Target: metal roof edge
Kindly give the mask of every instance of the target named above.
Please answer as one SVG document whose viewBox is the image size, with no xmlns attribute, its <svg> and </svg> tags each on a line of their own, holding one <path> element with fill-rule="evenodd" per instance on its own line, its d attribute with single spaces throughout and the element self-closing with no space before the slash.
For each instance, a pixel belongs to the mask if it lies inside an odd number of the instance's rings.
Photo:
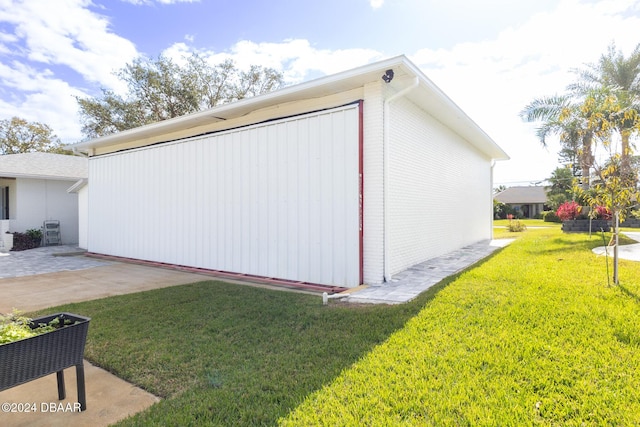
<svg viewBox="0 0 640 427">
<path fill-rule="evenodd" d="M 448 110 L 439 114 L 446 117 L 448 124 L 454 123 L 469 128 L 470 132 L 460 132 L 467 139 L 472 139 L 471 143 L 495 160 L 506 160 L 510 157 L 454 102 L 412 62 L 404 54 L 383 60 L 287 87 L 268 93 L 226 104 L 198 112 L 158 122 L 67 146 L 68 149 L 87 152 L 93 148 L 105 147 L 153 135 L 157 135 L 179 127 L 187 129 L 206 121 L 244 110 L 248 107 L 255 106 L 256 110 L 279 104 L 278 101 L 287 102 L 287 97 L 325 86 L 332 86 L 339 82 L 362 77 L 358 84 L 364 84 L 366 76 L 378 71 L 400 67 L 407 73 L 419 79 L 421 86 L 436 97 L 439 102 Z M 453 131 L 460 131 L 454 127 Z M 479 145 L 476 140 L 481 141 Z"/>
</svg>

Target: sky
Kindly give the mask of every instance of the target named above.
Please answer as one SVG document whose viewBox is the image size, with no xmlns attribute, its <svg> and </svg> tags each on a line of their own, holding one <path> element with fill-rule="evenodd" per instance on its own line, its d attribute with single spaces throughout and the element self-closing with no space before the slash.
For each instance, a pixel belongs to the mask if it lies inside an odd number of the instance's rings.
<svg viewBox="0 0 640 427">
<path fill-rule="evenodd" d="M 559 145 L 552 139 L 545 150 L 535 136 L 535 124 L 524 123 L 518 114 L 532 99 L 561 93 L 576 77 L 575 70 L 596 62 L 612 43 L 627 56 L 640 41 L 640 0 L 542 0 L 523 2 L 508 0 L 327 0 L 321 2 L 293 0 L 247 1 L 235 0 L 0 0 L 0 121 L 15 116 L 49 125 L 65 145 L 83 140 L 76 97 L 97 97 L 105 89 L 124 93 L 124 84 L 113 74 L 140 55 L 155 58 L 161 54 L 177 59 L 195 52 L 216 64 L 231 58 L 241 68 L 256 64 L 281 70 L 287 84 L 295 84 L 402 54 L 406 55 L 510 156 L 511 160 L 498 162 L 494 170 L 494 185 L 530 185 L 547 179 L 557 166 Z"/>
</svg>

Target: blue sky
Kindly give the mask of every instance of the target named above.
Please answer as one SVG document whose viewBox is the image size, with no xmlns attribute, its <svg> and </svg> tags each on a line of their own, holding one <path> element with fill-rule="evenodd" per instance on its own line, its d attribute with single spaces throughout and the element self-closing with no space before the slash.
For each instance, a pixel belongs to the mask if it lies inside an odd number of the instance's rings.
<svg viewBox="0 0 640 427">
<path fill-rule="evenodd" d="M 561 92 L 574 77 L 571 70 L 596 61 L 612 41 L 627 55 L 640 41 L 640 0 L 541 0 L 523 3 L 510 0 L 325 0 L 321 2 L 292 0 L 253 1 L 223 0 L 0 0 L 0 120 L 14 116 L 49 124 L 64 143 L 72 143 L 82 139 L 75 97 L 97 96 L 101 89 L 124 90 L 112 73 L 139 55 L 156 57 L 161 53 L 177 59 L 196 51 L 214 64 L 230 58 L 243 68 L 255 64 L 281 69 L 290 85 L 404 53 L 511 156 L 511 161 L 497 163 L 495 174 L 495 184 L 524 185 L 547 178 L 556 166 L 558 145 L 554 143 L 545 151 L 534 137 L 534 126 L 522 122 L 517 114 L 532 98 Z"/>
</svg>

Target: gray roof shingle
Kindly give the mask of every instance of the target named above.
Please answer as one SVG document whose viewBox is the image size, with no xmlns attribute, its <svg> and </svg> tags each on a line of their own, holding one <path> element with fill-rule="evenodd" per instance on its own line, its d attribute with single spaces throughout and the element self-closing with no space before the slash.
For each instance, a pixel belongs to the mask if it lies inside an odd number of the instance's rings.
<svg viewBox="0 0 640 427">
<path fill-rule="evenodd" d="M 539 186 L 513 186 L 515 187 L 510 187 L 499 193 L 494 196 L 495 199 L 503 203 L 515 204 L 547 203 L 547 197 L 545 187 Z"/>
<path fill-rule="evenodd" d="M 0 177 L 8 177 L 15 178 L 20 177 L 61 180 L 76 180 L 88 177 L 88 159 L 83 157 L 39 152 L 29 153 L 0 155 Z"/>
</svg>

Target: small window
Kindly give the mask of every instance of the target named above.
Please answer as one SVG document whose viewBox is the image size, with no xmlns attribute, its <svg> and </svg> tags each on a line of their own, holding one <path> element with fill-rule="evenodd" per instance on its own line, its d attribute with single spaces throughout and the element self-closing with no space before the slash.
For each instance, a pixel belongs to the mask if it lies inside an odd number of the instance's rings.
<svg viewBox="0 0 640 427">
<path fill-rule="evenodd" d="M 9 187 L 0 187 L 0 220 L 4 220 L 9 219 Z"/>
</svg>

